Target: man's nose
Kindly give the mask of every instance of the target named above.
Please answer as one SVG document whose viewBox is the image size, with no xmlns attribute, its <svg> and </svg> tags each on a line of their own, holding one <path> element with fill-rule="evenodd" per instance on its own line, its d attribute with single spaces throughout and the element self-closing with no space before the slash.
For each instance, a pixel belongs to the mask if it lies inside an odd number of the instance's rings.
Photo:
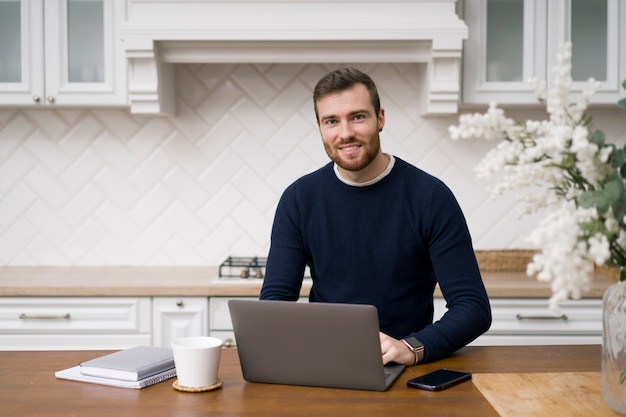
<svg viewBox="0 0 626 417">
<path fill-rule="evenodd" d="M 340 125 L 340 137 L 343 139 L 348 139 L 354 137 L 354 131 L 350 123 L 346 122 L 342 122 Z"/>
</svg>

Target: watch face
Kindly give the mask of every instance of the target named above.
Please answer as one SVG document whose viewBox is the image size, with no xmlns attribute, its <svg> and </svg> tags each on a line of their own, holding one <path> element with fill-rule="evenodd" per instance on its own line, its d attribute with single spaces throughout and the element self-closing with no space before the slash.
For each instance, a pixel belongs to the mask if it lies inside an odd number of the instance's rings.
<svg viewBox="0 0 626 417">
<path fill-rule="evenodd" d="M 423 344 L 416 338 L 412 336 L 405 339 L 414 349 L 416 349 L 423 348 Z"/>
</svg>

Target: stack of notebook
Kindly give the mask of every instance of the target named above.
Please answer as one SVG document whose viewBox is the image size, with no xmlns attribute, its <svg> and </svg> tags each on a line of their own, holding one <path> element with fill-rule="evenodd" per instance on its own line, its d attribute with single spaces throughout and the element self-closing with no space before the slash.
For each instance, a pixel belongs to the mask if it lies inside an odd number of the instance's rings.
<svg viewBox="0 0 626 417">
<path fill-rule="evenodd" d="M 167 348 L 144 346 L 138 346 L 103 356 L 81 363 L 77 366 L 54 373 L 57 378 L 119 387 L 140 389 L 166 380 L 176 376 L 176 372 L 172 350 Z"/>
</svg>

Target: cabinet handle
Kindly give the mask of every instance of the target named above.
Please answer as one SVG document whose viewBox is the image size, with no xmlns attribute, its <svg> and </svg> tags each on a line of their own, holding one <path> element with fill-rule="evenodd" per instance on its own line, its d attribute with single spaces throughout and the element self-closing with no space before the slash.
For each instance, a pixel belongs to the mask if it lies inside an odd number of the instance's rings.
<svg viewBox="0 0 626 417">
<path fill-rule="evenodd" d="M 33 97 L 33 101 L 36 103 L 39 103 L 41 99 L 40 98 L 38 95 L 34 95 Z"/>
<path fill-rule="evenodd" d="M 224 339 L 223 346 L 225 348 L 235 348 L 236 346 L 236 344 L 234 340 L 230 338 L 229 338 L 225 340 Z"/>
<path fill-rule="evenodd" d="M 47 101 L 50 103 L 54 103 L 55 100 L 53 96 L 47 96 Z"/>
<path fill-rule="evenodd" d="M 32 315 L 21 313 L 23 314 L 20 314 L 19 318 L 23 320 L 66 320 L 70 319 L 70 315 L 69 313 L 62 315 Z"/>
<path fill-rule="evenodd" d="M 568 319 L 567 315 L 563 314 L 559 316 L 540 315 L 534 316 L 533 315 L 527 316 L 528 315 L 517 314 L 516 316 L 517 320 L 558 320 L 567 321 Z"/>
<path fill-rule="evenodd" d="M 176 305 L 179 307 L 183 307 L 184 305 L 184 304 L 183 300 L 179 299 L 176 301 Z"/>
</svg>

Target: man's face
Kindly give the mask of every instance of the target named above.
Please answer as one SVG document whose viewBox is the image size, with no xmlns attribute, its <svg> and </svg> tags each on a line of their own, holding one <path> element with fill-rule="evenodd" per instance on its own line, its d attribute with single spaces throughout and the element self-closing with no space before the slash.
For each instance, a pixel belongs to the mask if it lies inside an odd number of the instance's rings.
<svg viewBox="0 0 626 417">
<path fill-rule="evenodd" d="M 380 114 L 376 115 L 369 93 L 363 84 L 358 84 L 346 90 L 322 96 L 317 103 L 317 107 L 319 118 L 318 123 L 326 153 L 339 167 L 347 171 L 360 171 L 367 167 L 374 159 L 380 151 L 380 145 L 379 130 L 384 126 L 384 110 L 381 109 Z"/>
</svg>

